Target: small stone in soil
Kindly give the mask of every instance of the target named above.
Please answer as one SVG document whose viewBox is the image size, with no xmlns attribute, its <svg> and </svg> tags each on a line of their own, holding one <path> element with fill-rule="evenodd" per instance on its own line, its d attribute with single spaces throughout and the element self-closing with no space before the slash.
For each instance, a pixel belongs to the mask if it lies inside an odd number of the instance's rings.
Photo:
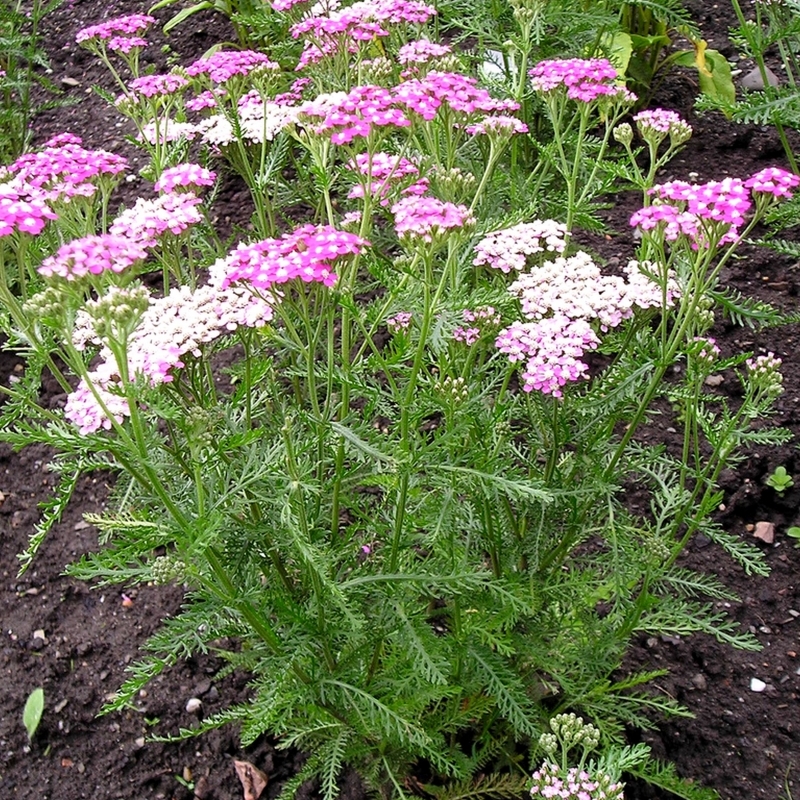
<svg viewBox="0 0 800 800">
<path fill-rule="evenodd" d="M 752 692 L 760 693 L 764 691 L 767 686 L 765 682 L 755 677 L 751 679 L 750 684 L 750 688 Z"/>
<path fill-rule="evenodd" d="M 202 707 L 202 702 L 199 698 L 193 697 L 188 700 L 185 708 L 186 712 L 191 714 L 195 714 L 199 713 Z"/>
</svg>

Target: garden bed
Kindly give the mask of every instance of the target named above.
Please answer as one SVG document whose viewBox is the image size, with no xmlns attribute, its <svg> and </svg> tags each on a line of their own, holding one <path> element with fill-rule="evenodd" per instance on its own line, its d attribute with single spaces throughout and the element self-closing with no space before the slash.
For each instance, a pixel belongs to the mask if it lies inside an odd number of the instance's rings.
<svg viewBox="0 0 800 800">
<path fill-rule="evenodd" d="M 83 513 L 101 511 L 110 488 L 101 477 L 85 480 L 24 578 L 16 579 L 16 554 L 22 551 L 55 478 L 47 469 L 50 453 L 38 445 L 16 453 L 0 444 L 0 540 L 2 645 L 0 667 L 5 689 L 0 718 L 0 792 L 4 798 L 66 800 L 138 800 L 145 798 L 224 800 L 243 796 L 233 759 L 249 761 L 270 777 L 264 797 L 275 798 L 283 781 L 296 772 L 303 757 L 263 739 L 243 752 L 231 727 L 177 744 L 144 743 L 149 735 L 171 733 L 248 696 L 243 676 L 215 679 L 221 663 L 211 655 L 181 663 L 151 684 L 132 710 L 96 717 L 105 699 L 118 688 L 139 647 L 163 619 L 179 610 L 183 593 L 177 587 L 94 588 L 60 575 L 65 565 L 97 545 L 97 531 L 83 520 Z M 694 569 L 719 575 L 742 599 L 729 613 L 764 646 L 760 653 L 736 651 L 708 636 L 643 638 L 631 649 L 630 664 L 646 669 L 667 668 L 670 674 L 653 682 L 653 689 L 684 704 L 696 717 L 659 723 L 658 732 L 631 732 L 631 740 L 648 742 L 656 756 L 675 763 L 680 774 L 717 790 L 724 800 L 779 797 L 792 786 L 800 761 L 800 586 L 797 582 L 800 557 L 785 529 L 799 523 L 800 479 L 781 496 L 764 481 L 781 464 L 792 475 L 800 475 L 797 447 L 793 444 L 754 453 L 735 470 L 722 475 L 725 498 L 719 517 L 727 531 L 754 541 L 755 526 L 765 521 L 775 526 L 774 542 L 761 544 L 772 572 L 767 578 L 746 575 L 700 535 L 682 557 Z M 92 21 L 138 10 L 125 3 L 103 8 L 88 0 L 74 0 L 48 15 L 43 33 L 55 80 L 71 104 L 41 113 L 34 122 L 36 144 L 66 130 L 80 135 L 87 146 L 132 154 L 117 115 L 90 88 L 108 80 L 91 55 L 73 45 L 75 31 Z M 696 117 L 691 109 L 697 88 L 690 72 L 675 69 L 663 81 L 652 104 L 679 111 L 695 128 L 687 148 L 667 167 L 665 177 L 705 181 L 727 176 L 746 176 L 766 166 L 784 166 L 780 141 L 771 128 L 735 126 L 716 113 Z M 719 322 L 713 334 L 723 351 L 773 352 L 783 360 L 784 393 L 778 400 L 775 422 L 800 435 L 800 336 L 796 325 L 756 331 Z M 797 312 L 800 266 L 791 259 L 755 249 L 726 266 L 722 281 L 789 314 Z M 204 12 L 177 29 L 167 49 L 151 48 L 162 70 L 173 53 L 185 64 L 231 33 L 223 20 Z M 627 222 L 632 209 L 623 197 L 607 211 L 608 235 L 586 239 L 607 262 L 625 262 L 635 244 Z M 734 19 L 725 2 L 715 5 L 692 3 L 709 44 L 735 59 L 726 31 Z M 30 746 L 20 720 L 25 699 L 35 686 L 44 686 L 46 706 L 39 732 Z M 221 220 L 242 221 L 247 192 L 233 179 L 224 186 L 214 208 Z M 652 420 L 646 430 L 649 439 L 671 444 L 675 432 L 667 415 Z M 19 358 L 0 353 L 0 381 L 6 386 L 22 366 Z M 359 800 L 364 794 L 357 778 L 344 778 L 342 800 Z M 626 791 L 627 800 L 667 797 L 638 783 Z M 46 387 L 49 407 L 62 407 L 65 397 L 56 385 Z M 137 179 L 124 186 L 120 200 L 135 197 L 140 185 Z M 735 393 L 737 382 L 727 374 L 718 389 Z M 191 699 L 201 700 L 200 713 L 185 710 Z M 313 785 L 300 794 L 313 796 Z"/>
</svg>

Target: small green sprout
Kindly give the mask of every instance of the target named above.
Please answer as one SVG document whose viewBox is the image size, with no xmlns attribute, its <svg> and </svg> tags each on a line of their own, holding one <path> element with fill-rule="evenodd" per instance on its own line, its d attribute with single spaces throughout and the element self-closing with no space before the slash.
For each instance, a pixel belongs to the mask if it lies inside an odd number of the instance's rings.
<svg viewBox="0 0 800 800">
<path fill-rule="evenodd" d="M 797 540 L 795 544 L 795 548 L 800 548 L 800 527 L 796 526 L 793 526 L 787 529 L 787 535 Z"/>
<path fill-rule="evenodd" d="M 32 741 L 41 720 L 44 707 L 44 695 L 43 688 L 39 687 L 31 692 L 26 701 L 23 712 L 23 723 L 28 734 L 29 741 Z"/>
<path fill-rule="evenodd" d="M 766 478 L 766 484 L 772 488 L 781 495 L 794 484 L 793 480 L 786 470 L 784 466 L 778 466 L 771 475 Z"/>
</svg>

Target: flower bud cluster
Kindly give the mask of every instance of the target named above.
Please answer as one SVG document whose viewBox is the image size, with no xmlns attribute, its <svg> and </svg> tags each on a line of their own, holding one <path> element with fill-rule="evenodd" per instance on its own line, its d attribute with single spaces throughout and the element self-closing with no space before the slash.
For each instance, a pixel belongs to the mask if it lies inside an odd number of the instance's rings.
<svg viewBox="0 0 800 800">
<path fill-rule="evenodd" d="M 412 313 L 401 311 L 386 319 L 386 323 L 388 330 L 395 333 L 400 332 L 405 333 L 410 329 L 412 317 Z"/>
<path fill-rule="evenodd" d="M 720 355 L 721 351 L 713 337 L 694 337 L 689 344 L 689 353 L 701 366 L 708 367 L 715 363 Z"/>
<path fill-rule="evenodd" d="M 180 583 L 184 581 L 186 577 L 186 565 L 176 556 L 172 554 L 158 556 L 154 558 L 150 566 L 153 583 L 157 585 L 165 585 L 173 582 Z"/>
<path fill-rule="evenodd" d="M 468 399 L 469 395 L 469 388 L 464 378 L 460 377 L 454 378 L 448 376 L 435 384 L 435 390 L 447 400 L 456 405 L 461 403 Z"/>
<path fill-rule="evenodd" d="M 676 112 L 660 108 L 643 110 L 633 117 L 640 135 L 644 140 L 657 146 L 665 137 L 669 136 L 671 144 L 676 147 L 691 139 L 692 129 Z"/>
<path fill-rule="evenodd" d="M 455 341 L 464 343 L 471 347 L 478 340 L 485 329 L 496 328 L 500 323 L 501 319 L 499 313 L 491 306 L 486 306 L 474 310 L 464 309 L 462 313 L 463 318 L 466 323 L 473 323 L 468 326 L 458 326 L 453 331 L 453 337 Z"/>
<path fill-rule="evenodd" d="M 123 343 L 133 331 L 150 304 L 150 295 L 144 287 L 138 286 L 130 288 L 109 287 L 105 294 L 85 304 L 84 311 L 91 321 L 95 335 L 101 341 L 112 340 Z"/>
<path fill-rule="evenodd" d="M 585 723 L 582 718 L 573 713 L 557 714 L 550 719 L 550 726 L 556 738 L 560 740 L 563 747 L 568 750 L 579 745 L 586 751 L 594 750 L 598 746 L 600 738 L 599 729 L 590 723 Z"/>
<path fill-rule="evenodd" d="M 566 247 L 566 225 L 552 220 L 536 220 L 529 223 L 521 223 L 506 229 L 490 233 L 481 240 L 475 249 L 477 254 L 472 263 L 476 266 L 486 265 L 506 273 L 524 270 L 527 256 L 543 253 L 563 253 Z"/>
<path fill-rule="evenodd" d="M 755 388 L 770 396 L 775 397 L 783 393 L 783 378 L 779 370 L 782 360 L 770 352 L 765 355 L 757 356 L 746 361 L 749 379 Z"/>
</svg>

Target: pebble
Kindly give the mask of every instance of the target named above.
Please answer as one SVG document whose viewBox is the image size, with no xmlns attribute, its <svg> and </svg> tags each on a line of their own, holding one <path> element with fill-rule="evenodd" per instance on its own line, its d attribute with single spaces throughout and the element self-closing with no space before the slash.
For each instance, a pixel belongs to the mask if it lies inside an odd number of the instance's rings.
<svg viewBox="0 0 800 800">
<path fill-rule="evenodd" d="M 198 714 L 202 707 L 202 702 L 199 698 L 193 697 L 188 700 L 185 707 L 186 712 L 192 714 Z"/>
<path fill-rule="evenodd" d="M 764 692 L 766 688 L 767 684 L 763 681 L 755 677 L 751 678 L 750 685 L 751 691 L 758 693 Z"/>
<path fill-rule="evenodd" d="M 762 521 L 756 522 L 754 533 L 753 532 L 754 537 L 768 544 L 772 544 L 774 541 L 774 535 L 775 527 L 773 523 Z"/>
<path fill-rule="evenodd" d="M 705 677 L 702 673 L 697 673 L 691 680 L 692 684 L 699 690 L 705 690 L 707 687 L 707 681 Z"/>
<path fill-rule="evenodd" d="M 708 375 L 705 380 L 705 384 L 711 387 L 717 387 L 721 385 L 724 381 L 724 375 Z"/>
<path fill-rule="evenodd" d="M 765 88 L 760 69 L 756 68 L 749 72 L 741 79 L 740 84 L 743 88 L 754 91 L 759 91 Z M 772 71 L 767 66 L 765 70 L 767 81 L 771 86 L 778 86 L 780 83 L 780 78 Z"/>
</svg>

